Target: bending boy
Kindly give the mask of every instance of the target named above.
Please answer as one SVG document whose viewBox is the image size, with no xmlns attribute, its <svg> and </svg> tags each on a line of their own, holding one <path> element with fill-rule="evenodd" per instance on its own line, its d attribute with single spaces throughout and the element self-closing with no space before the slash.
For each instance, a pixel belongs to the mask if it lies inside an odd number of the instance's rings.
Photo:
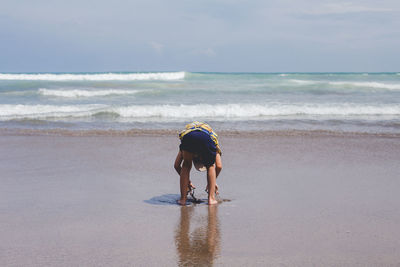
<svg viewBox="0 0 400 267">
<path fill-rule="evenodd" d="M 197 170 L 202 171 L 207 171 L 207 181 L 208 201 L 209 205 L 216 204 L 218 203 L 215 197 L 218 189 L 216 182 L 216 179 L 222 169 L 221 153 L 222 154 L 218 141 L 218 136 L 209 125 L 201 122 L 194 122 L 187 125 L 183 131 L 179 135 L 181 142 L 179 151 L 175 161 L 174 167 L 180 176 L 180 187 L 181 197 L 178 203 L 181 205 L 186 205 L 188 189 L 194 188 L 190 181 L 190 172 L 193 162 Z M 182 160 L 183 162 L 181 167 Z"/>
</svg>

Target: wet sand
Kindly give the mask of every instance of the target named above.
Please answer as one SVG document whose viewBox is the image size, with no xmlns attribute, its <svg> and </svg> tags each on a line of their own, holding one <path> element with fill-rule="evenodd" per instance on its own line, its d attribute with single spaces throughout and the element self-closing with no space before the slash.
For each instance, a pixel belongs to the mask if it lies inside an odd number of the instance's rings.
<svg viewBox="0 0 400 267">
<path fill-rule="evenodd" d="M 172 203 L 179 197 L 179 179 L 172 166 L 177 152 L 179 140 L 169 133 L 159 134 L 145 134 L 135 133 L 131 136 L 67 136 L 52 134 L 47 136 L 34 133 L 30 135 L 4 134 L 0 136 L 0 263 L 4 266 L 180 266 L 201 265 L 233 266 L 396 266 L 400 264 L 400 149 L 400 138 L 387 136 L 315 133 L 303 134 L 228 134 L 220 136 L 223 152 L 223 169 L 218 180 L 221 198 L 231 200 L 212 207 L 202 204 L 181 207 Z M 205 199 L 205 174 L 192 171 L 192 181 L 197 186 L 196 196 Z"/>
</svg>

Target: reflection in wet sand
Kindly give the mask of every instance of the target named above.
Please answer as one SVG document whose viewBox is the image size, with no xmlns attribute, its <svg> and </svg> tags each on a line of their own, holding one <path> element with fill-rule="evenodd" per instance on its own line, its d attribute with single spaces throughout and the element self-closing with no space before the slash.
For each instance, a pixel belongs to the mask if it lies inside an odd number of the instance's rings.
<svg viewBox="0 0 400 267">
<path fill-rule="evenodd" d="M 179 266 L 212 266 L 214 261 L 218 257 L 220 250 L 220 234 L 217 210 L 219 205 L 208 206 L 207 216 L 201 216 L 204 214 L 197 214 L 202 210 L 195 206 L 187 206 L 181 207 L 181 216 L 175 232 L 175 241 L 178 257 L 179 257 L 178 262 Z"/>
</svg>

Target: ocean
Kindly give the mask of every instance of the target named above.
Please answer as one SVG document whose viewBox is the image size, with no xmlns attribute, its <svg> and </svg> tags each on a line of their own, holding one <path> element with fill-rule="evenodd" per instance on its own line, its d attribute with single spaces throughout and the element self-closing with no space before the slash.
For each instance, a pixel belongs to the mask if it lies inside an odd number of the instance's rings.
<svg viewBox="0 0 400 267">
<path fill-rule="evenodd" d="M 180 129 L 185 124 L 194 120 L 205 121 L 218 130 L 237 131 L 267 131 L 294 130 L 311 131 L 316 130 L 346 132 L 375 133 L 400 133 L 400 73 L 198 73 L 186 72 L 114 73 L 0 73 L 0 129 L 33 129 L 40 130 L 57 129 L 73 131 L 92 130 L 110 130 L 121 131 L 133 129 L 170 130 Z"/>
</svg>

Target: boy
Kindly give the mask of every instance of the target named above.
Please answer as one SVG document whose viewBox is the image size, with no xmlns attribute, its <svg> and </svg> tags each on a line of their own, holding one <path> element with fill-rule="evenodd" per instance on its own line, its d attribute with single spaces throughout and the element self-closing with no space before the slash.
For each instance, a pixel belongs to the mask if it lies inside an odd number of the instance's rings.
<svg viewBox="0 0 400 267">
<path fill-rule="evenodd" d="M 207 171 L 207 180 L 208 204 L 211 205 L 218 203 L 215 196 L 218 192 L 218 187 L 216 183 L 216 179 L 222 169 L 221 152 L 218 141 L 218 137 L 217 135 L 208 124 L 200 122 L 194 122 L 187 125 L 183 131 L 179 135 L 181 142 L 179 151 L 175 161 L 174 167 L 180 176 L 180 187 L 181 197 L 177 204 L 186 205 L 188 190 L 190 191 L 194 187 L 190 181 L 190 172 L 193 162 L 197 170 L 202 171 Z M 182 160 L 183 163 L 181 167 Z"/>
</svg>

